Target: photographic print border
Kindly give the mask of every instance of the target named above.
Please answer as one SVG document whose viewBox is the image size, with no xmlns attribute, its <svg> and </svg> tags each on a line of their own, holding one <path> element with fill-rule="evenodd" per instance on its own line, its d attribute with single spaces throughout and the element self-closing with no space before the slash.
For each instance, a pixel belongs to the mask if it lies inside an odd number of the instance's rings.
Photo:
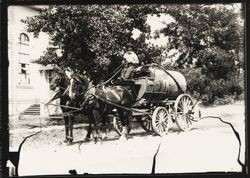
<svg viewBox="0 0 250 178">
<path fill-rule="evenodd" d="M 0 93 L 1 103 L 0 113 L 1 115 L 1 122 L 0 126 L 1 132 L 1 143 L 0 147 L 1 153 L 1 165 L 2 177 L 8 177 L 7 167 L 5 167 L 9 151 L 9 140 L 8 109 L 8 47 L 8 41 L 7 37 L 8 31 L 8 24 L 7 9 L 9 5 L 38 5 L 57 4 L 59 5 L 66 4 L 129 4 L 159 3 L 174 4 L 178 3 L 182 4 L 195 3 L 237 3 L 242 3 L 245 8 L 245 63 L 247 67 L 245 74 L 245 82 L 246 90 L 245 88 L 246 118 L 246 139 L 241 141 L 246 143 L 245 163 L 246 161 L 246 172 L 238 173 L 217 173 L 219 172 L 211 173 L 191 173 L 161 174 L 145 175 L 138 174 L 132 175 L 128 174 L 117 175 L 119 174 L 109 175 L 79 175 L 75 176 L 71 175 L 61 175 L 53 176 L 49 175 L 41 176 L 26 176 L 29 177 L 94 177 L 135 177 L 160 177 L 164 176 L 169 177 L 180 177 L 178 176 L 190 177 L 244 177 L 247 175 L 248 165 L 248 143 L 249 133 L 247 128 L 249 128 L 248 113 L 247 109 L 248 107 L 248 101 L 250 101 L 247 84 L 250 82 L 248 70 L 249 50 L 246 50 L 249 48 L 250 24 L 249 20 L 250 16 L 250 6 L 248 0 L 240 1 L 223 1 L 215 0 L 205 1 L 187 0 L 189 1 L 181 0 L 168 0 L 162 1 L 158 0 L 142 1 L 135 1 L 123 0 L 109 1 L 105 0 L 97 1 L 98 0 L 91 1 L 89 0 L 85 1 L 75 0 L 71 1 L 67 0 L 65 1 L 53 0 L 49 1 L 41 0 L 36 1 L 34 0 L 27 0 L 22 1 L 16 0 L 11 0 L 7 1 L 1 1 L 1 34 L 0 38 L 1 42 L 1 56 L 0 60 L 1 72 L 0 78 L 1 86 L 1 95 Z"/>
</svg>

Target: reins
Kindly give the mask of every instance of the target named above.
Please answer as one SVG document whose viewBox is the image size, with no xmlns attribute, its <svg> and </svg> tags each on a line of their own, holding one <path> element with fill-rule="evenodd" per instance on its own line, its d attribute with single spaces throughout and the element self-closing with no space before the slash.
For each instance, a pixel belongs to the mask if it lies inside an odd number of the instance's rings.
<svg viewBox="0 0 250 178">
<path fill-rule="evenodd" d="M 105 85 L 113 79 L 122 69 L 122 67 L 126 64 L 121 64 L 121 65 L 116 68 L 118 69 L 116 69 L 114 74 L 107 80 L 105 82 L 101 83 L 101 85 Z"/>
<path fill-rule="evenodd" d="M 99 96 L 95 95 L 93 95 L 94 97 L 101 100 L 105 103 L 108 103 L 109 104 L 128 111 L 133 111 L 142 113 L 146 113 L 144 114 L 147 115 L 152 114 L 150 112 L 146 112 L 138 109 L 136 109 L 132 107 L 128 108 L 130 107 L 126 107 L 112 102 Z"/>
<path fill-rule="evenodd" d="M 58 106 L 70 109 L 79 110 L 81 110 L 81 108 L 74 107 L 65 105 L 53 104 L 48 104 L 46 105 L 51 105 Z"/>
<path fill-rule="evenodd" d="M 131 112 L 132 111 L 136 112 L 143 113 L 146 115 L 149 115 L 153 113 L 143 111 L 141 110 L 130 107 L 131 108 L 123 106 L 112 102 L 97 95 L 92 94 L 88 94 L 90 95 L 90 99 L 92 95 L 93 97 L 102 101 L 105 103 L 109 104 L 110 105 L 116 106 L 117 107 Z M 82 108 L 79 108 L 70 106 L 55 104 L 48 104 L 46 105 L 51 105 L 58 106 L 71 109 L 73 109 L 76 111 L 72 111 L 66 112 L 60 115 L 65 115 L 69 114 L 82 110 Z M 90 88 L 95 88 L 95 86 L 91 86 L 88 90 L 92 89 Z M 86 103 L 86 100 L 85 101 Z"/>
</svg>

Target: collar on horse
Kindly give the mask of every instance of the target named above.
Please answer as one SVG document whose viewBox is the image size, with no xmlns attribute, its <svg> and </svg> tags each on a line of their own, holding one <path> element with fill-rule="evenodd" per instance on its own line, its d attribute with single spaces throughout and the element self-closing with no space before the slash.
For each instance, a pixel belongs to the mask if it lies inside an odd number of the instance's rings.
<svg viewBox="0 0 250 178">
<path fill-rule="evenodd" d="M 91 84 L 89 84 L 87 88 L 83 91 L 81 93 L 77 93 L 77 95 L 75 96 L 80 97 L 83 99 L 82 103 L 80 103 L 81 108 L 82 107 L 86 106 L 87 102 L 88 102 L 94 98 L 95 96 L 95 86 Z M 79 81 L 80 84 L 82 84 L 82 81 Z"/>
</svg>

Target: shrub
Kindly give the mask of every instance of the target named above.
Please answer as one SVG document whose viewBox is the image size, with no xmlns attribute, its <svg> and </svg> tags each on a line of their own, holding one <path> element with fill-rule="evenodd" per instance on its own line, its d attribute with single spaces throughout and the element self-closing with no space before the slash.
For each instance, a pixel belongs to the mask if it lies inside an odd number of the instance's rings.
<svg viewBox="0 0 250 178">
<path fill-rule="evenodd" d="M 240 81 L 244 80 L 236 75 L 232 75 L 229 79 L 212 79 L 208 78 L 205 74 L 203 74 L 201 69 L 199 68 L 186 68 L 188 69 L 184 69 L 178 70 L 185 76 L 188 85 L 187 92 L 191 94 L 194 98 L 198 99 L 199 98 L 202 102 L 204 105 L 215 104 L 227 104 L 231 103 L 236 99 L 243 93 L 243 89 L 242 84 L 240 86 Z"/>
<path fill-rule="evenodd" d="M 234 103 L 235 99 L 235 96 L 230 95 L 226 95 L 222 98 L 215 97 L 215 99 L 214 104 L 219 105 L 223 105 L 230 104 Z"/>
</svg>

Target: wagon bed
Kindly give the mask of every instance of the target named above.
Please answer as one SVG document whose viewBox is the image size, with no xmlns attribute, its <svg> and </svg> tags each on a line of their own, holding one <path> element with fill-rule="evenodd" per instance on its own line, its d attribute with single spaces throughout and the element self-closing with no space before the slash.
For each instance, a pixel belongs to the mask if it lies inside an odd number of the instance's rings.
<svg viewBox="0 0 250 178">
<path fill-rule="evenodd" d="M 135 69 L 129 79 L 123 82 L 123 86 L 130 86 L 131 92 L 135 94 L 136 101 L 131 109 L 133 118 L 133 120 L 136 120 L 140 122 L 143 129 L 149 132 L 153 131 L 159 135 L 163 135 L 167 133 L 169 129 L 170 122 L 174 122 L 182 132 L 190 129 L 192 122 L 196 121 L 196 118 L 199 117 L 197 111 L 197 107 L 190 95 L 186 94 L 187 83 L 184 77 L 181 73 L 174 71 L 169 71 L 157 64 L 149 64 L 151 65 L 141 66 Z M 119 122 L 115 116 L 114 119 L 114 126 L 118 133 L 120 133 L 120 129 Z"/>
</svg>

